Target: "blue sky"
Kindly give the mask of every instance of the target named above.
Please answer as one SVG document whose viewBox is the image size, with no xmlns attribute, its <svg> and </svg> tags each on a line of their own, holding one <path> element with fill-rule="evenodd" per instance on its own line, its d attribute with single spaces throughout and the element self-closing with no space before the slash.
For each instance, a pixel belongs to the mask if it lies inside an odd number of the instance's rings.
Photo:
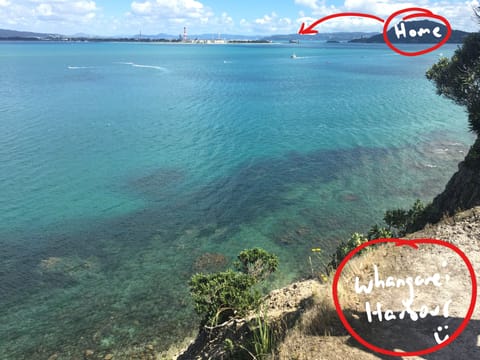
<svg viewBox="0 0 480 360">
<path fill-rule="evenodd" d="M 470 31 L 478 31 L 480 27 L 473 18 L 472 6 L 479 6 L 478 0 L 378 0 L 196 0 L 0 0 L 0 28 L 68 34 L 83 33 L 102 35 L 118 35 L 135 34 L 140 31 L 144 34 L 155 34 L 160 33 L 179 34 L 186 25 L 190 34 L 210 33 L 253 34 L 257 35 L 296 33 L 302 22 L 310 23 L 326 15 L 349 11 L 368 13 L 385 18 L 394 11 L 414 6 L 426 8 L 447 18 L 454 28 Z M 382 31 L 379 23 L 368 19 L 352 18 L 341 18 L 324 23 L 317 29 L 322 32 L 343 31 Z"/>
</svg>

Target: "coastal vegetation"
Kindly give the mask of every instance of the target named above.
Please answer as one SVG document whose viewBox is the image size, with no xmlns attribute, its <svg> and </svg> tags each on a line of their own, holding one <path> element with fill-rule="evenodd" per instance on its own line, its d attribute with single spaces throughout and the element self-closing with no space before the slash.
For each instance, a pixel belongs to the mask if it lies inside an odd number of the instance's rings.
<svg viewBox="0 0 480 360">
<path fill-rule="evenodd" d="M 202 318 L 199 339 L 209 339 L 209 344 L 218 344 L 207 350 L 198 350 L 204 342 L 195 343 L 178 359 L 186 359 L 197 351 L 212 352 L 225 359 L 268 359 L 275 352 L 277 346 L 285 336 L 288 327 L 281 321 L 269 319 L 266 299 L 258 290 L 257 285 L 277 270 L 279 261 L 277 256 L 259 248 L 253 248 L 241 252 L 234 263 L 234 269 L 207 274 L 199 273 L 192 276 L 189 284 L 196 311 Z M 352 250 L 364 243 L 377 238 L 389 238 L 404 233 L 409 225 L 415 222 L 417 217 L 421 215 L 424 207 L 418 199 L 410 210 L 396 209 L 387 211 L 384 220 L 388 227 L 383 227 L 376 224 L 371 227 L 366 235 L 359 233 L 353 233 L 348 240 L 340 242 L 327 265 L 314 271 L 311 259 L 312 276 L 321 283 L 329 283 L 331 277 L 342 261 Z M 324 299 L 325 293 L 314 307 L 321 316 L 310 314 L 310 328 L 323 329 L 327 333 L 337 332 L 341 327 L 336 319 L 332 305 Z M 316 248 L 311 251 L 316 253 L 322 264 L 321 248 Z M 357 254 L 368 251 L 368 248 Z"/>
<path fill-rule="evenodd" d="M 388 226 L 388 230 L 393 232 L 392 234 L 396 237 L 404 236 L 407 232 L 411 231 L 415 223 L 423 216 L 425 210 L 425 206 L 418 198 L 413 205 L 409 210 L 399 209 L 387 210 L 384 217 L 384 221 Z"/>
<path fill-rule="evenodd" d="M 480 135 L 480 37 L 480 33 L 474 33 L 466 37 L 462 47 L 457 49 L 451 59 L 443 57 L 427 71 L 426 77 L 435 83 L 438 94 L 453 100 L 458 104 L 466 107 L 468 113 L 469 127 L 475 134 Z"/>
<path fill-rule="evenodd" d="M 226 271 L 209 274 L 198 273 L 192 276 L 189 284 L 196 311 L 199 315 L 203 316 L 202 325 L 214 326 L 236 317 L 241 317 L 246 315 L 248 311 L 257 310 L 261 302 L 261 294 L 255 287 L 259 282 L 267 278 L 271 273 L 275 272 L 278 266 L 278 257 L 262 249 L 254 248 L 253 249 L 245 250 L 238 255 L 238 259 L 235 263 L 236 271 L 231 269 Z"/>
<path fill-rule="evenodd" d="M 263 306 L 262 295 L 256 286 L 277 269 L 279 261 L 277 256 L 259 248 L 254 248 L 241 251 L 234 263 L 234 269 L 208 274 L 198 273 L 192 276 L 189 284 L 191 293 L 197 313 L 203 317 L 200 332 L 210 337 L 222 337 L 221 352 L 230 358 L 262 359 L 270 354 L 274 346 L 275 336 L 267 318 L 267 314 Z M 250 313 L 254 313 L 253 318 L 246 324 L 244 323 L 237 335 L 233 336 L 223 330 L 228 328 L 237 321 L 246 316 Z"/>
<path fill-rule="evenodd" d="M 422 219 L 415 224 L 414 229 L 419 229 L 427 223 L 435 223 L 445 216 L 451 216 L 456 212 L 474 207 L 480 204 L 480 179 L 479 175 L 480 169 L 480 46 L 480 33 L 474 33 L 466 37 L 462 46 L 458 48 L 450 59 L 443 57 L 427 71 L 426 77 L 434 83 L 438 94 L 452 100 L 457 104 L 465 107 L 468 114 L 468 123 L 470 130 L 478 136 L 463 162 L 459 164 L 459 169 L 449 181 L 444 191 L 433 200 L 432 204 L 426 207 Z"/>
</svg>

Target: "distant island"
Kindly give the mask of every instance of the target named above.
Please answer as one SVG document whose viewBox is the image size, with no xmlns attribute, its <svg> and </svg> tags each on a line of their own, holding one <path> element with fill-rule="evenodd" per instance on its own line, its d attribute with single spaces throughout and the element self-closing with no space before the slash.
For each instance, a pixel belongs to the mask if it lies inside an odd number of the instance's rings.
<svg viewBox="0 0 480 360">
<path fill-rule="evenodd" d="M 387 35 L 392 43 L 407 43 L 412 44 L 419 43 L 417 44 L 426 43 L 437 43 L 441 40 L 435 37 L 432 30 L 438 27 L 439 29 L 439 33 L 443 35 L 447 34 L 447 29 L 445 25 L 440 23 L 428 20 L 422 20 L 418 21 L 410 21 L 397 24 L 397 29 L 405 32 L 400 31 L 403 35 L 397 36 L 394 26 L 388 30 Z M 368 37 L 363 37 L 350 40 L 348 41 L 352 43 L 384 43 L 383 34 L 378 34 Z M 464 38 L 470 33 L 458 30 L 452 30 L 452 33 L 447 43 L 462 43 Z M 417 30 L 420 29 L 429 29 L 430 33 L 423 33 L 419 37 Z M 414 30 L 417 34 L 414 38 L 408 35 L 410 30 Z M 404 32 L 406 36 L 403 36 Z"/>
</svg>

